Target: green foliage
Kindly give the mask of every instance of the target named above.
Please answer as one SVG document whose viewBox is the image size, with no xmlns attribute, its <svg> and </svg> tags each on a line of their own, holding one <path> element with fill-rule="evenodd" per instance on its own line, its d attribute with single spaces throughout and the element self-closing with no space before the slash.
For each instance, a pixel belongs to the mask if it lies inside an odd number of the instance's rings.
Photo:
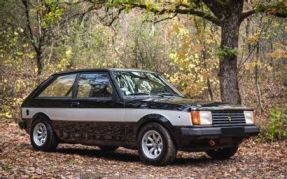
<svg viewBox="0 0 287 179">
<path fill-rule="evenodd" d="M 108 3 L 111 4 L 115 5 L 128 4 L 135 4 L 141 2 L 138 0 L 109 0 Z"/>
<path fill-rule="evenodd" d="M 287 137 L 287 109 L 285 108 L 273 108 L 270 112 L 269 117 L 270 121 L 268 122 L 266 126 L 261 129 L 260 136 L 263 140 L 268 141 L 272 141 L 286 139 Z"/>
<path fill-rule="evenodd" d="M 287 2 L 285 2 L 281 0 L 278 1 L 273 3 L 263 4 L 258 4 L 255 9 L 256 12 L 265 12 L 271 14 L 271 15 L 280 14 L 280 16 L 287 16 Z"/>
<path fill-rule="evenodd" d="M 268 8 L 265 4 L 258 4 L 260 5 L 256 6 L 255 11 L 258 12 L 266 12 Z"/>
<path fill-rule="evenodd" d="M 217 48 L 216 53 L 216 55 L 220 58 L 218 59 L 222 59 L 227 56 L 232 57 L 237 56 L 238 52 L 238 49 L 236 48 L 224 47 L 222 48 Z"/>
<path fill-rule="evenodd" d="M 217 0 L 221 5 L 225 5 L 230 3 L 230 0 Z"/>
<path fill-rule="evenodd" d="M 64 9 L 63 7 L 59 7 L 59 2 L 54 0 L 46 0 L 45 3 L 45 7 L 41 8 L 42 12 L 47 12 L 43 14 L 43 21 L 41 25 L 43 26 L 41 27 L 47 28 L 53 24 L 54 24 L 59 21 L 63 14 Z M 47 10 L 48 9 L 50 10 Z"/>
<path fill-rule="evenodd" d="M 218 59 L 214 55 L 214 47 L 218 45 L 218 34 L 212 30 L 210 25 L 205 23 L 201 20 L 195 19 L 194 21 L 196 28 L 191 30 L 187 28 L 179 22 L 174 23 L 171 30 L 172 38 L 175 35 L 179 42 L 178 47 L 174 48 L 171 52 L 169 56 L 171 62 L 171 66 L 175 69 L 173 73 L 169 71 L 166 75 L 167 78 L 181 90 L 181 92 L 187 96 L 198 97 L 200 98 L 208 89 L 208 80 L 211 84 L 213 88 L 218 85 L 218 81 L 214 72 L 218 67 Z"/>
<path fill-rule="evenodd" d="M 111 32 L 109 28 L 99 24 L 96 18 L 90 18 L 92 19 L 87 19 L 87 23 L 81 25 L 77 20 L 70 22 L 69 26 L 70 33 L 61 37 L 57 47 L 54 48 L 54 52 L 56 57 L 55 59 L 46 60 L 46 69 L 49 70 L 54 68 L 54 71 L 61 71 L 73 68 L 95 68 L 112 67 L 116 66 L 117 61 L 113 59 L 114 52 L 111 47 L 112 41 L 111 36 L 112 36 Z"/>
</svg>

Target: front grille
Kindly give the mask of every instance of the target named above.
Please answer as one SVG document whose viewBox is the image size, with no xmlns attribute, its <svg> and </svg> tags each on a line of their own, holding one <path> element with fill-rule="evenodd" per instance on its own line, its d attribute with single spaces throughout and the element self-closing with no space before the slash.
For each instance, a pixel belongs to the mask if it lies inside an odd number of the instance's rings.
<svg viewBox="0 0 287 179">
<path fill-rule="evenodd" d="M 241 126 L 245 124 L 245 121 L 244 112 L 239 110 L 225 110 L 223 111 L 212 111 L 212 114 L 213 126 Z"/>
</svg>

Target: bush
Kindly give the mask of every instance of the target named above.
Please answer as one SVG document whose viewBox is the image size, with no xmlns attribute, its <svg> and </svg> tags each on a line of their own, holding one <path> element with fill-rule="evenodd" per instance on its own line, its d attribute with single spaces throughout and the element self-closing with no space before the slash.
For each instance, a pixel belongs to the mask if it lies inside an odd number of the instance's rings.
<svg viewBox="0 0 287 179">
<path fill-rule="evenodd" d="M 270 111 L 269 116 L 269 121 L 265 126 L 261 128 L 260 137 L 262 139 L 266 141 L 271 141 L 282 140 L 287 138 L 287 109 L 285 108 L 274 108 Z"/>
</svg>

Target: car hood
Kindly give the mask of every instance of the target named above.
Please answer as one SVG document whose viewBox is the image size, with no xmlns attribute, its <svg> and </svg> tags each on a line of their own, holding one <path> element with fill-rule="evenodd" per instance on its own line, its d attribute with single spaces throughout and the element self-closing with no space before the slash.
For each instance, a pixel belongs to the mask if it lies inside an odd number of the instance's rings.
<svg viewBox="0 0 287 179">
<path fill-rule="evenodd" d="M 161 109 L 169 109 L 186 110 L 190 111 L 191 110 L 252 110 L 252 108 L 250 108 L 240 105 L 233 105 L 225 103 L 220 102 L 200 101 L 198 100 L 179 97 L 149 97 L 147 98 L 143 98 L 133 99 L 128 101 L 127 104 L 135 104 L 141 108 L 149 108 L 156 109 L 154 108 Z"/>
</svg>

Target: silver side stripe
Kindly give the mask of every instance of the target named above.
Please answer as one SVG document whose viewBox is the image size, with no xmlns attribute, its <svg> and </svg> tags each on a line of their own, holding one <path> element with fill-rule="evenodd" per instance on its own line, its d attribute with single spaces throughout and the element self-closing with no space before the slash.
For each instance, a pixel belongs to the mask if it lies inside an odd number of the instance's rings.
<svg viewBox="0 0 287 179">
<path fill-rule="evenodd" d="M 51 120 L 74 121 L 84 121 L 107 122 L 137 122 L 143 117 L 149 114 L 158 114 L 163 116 L 170 121 L 172 125 L 177 126 L 188 126 L 192 125 L 190 118 L 190 112 L 179 111 L 165 110 L 149 109 L 117 108 L 78 108 L 74 109 L 64 108 L 22 108 L 22 118 L 32 118 L 36 114 L 40 112 L 46 114 Z M 29 115 L 26 114 L 26 110 L 29 110 Z"/>
</svg>

